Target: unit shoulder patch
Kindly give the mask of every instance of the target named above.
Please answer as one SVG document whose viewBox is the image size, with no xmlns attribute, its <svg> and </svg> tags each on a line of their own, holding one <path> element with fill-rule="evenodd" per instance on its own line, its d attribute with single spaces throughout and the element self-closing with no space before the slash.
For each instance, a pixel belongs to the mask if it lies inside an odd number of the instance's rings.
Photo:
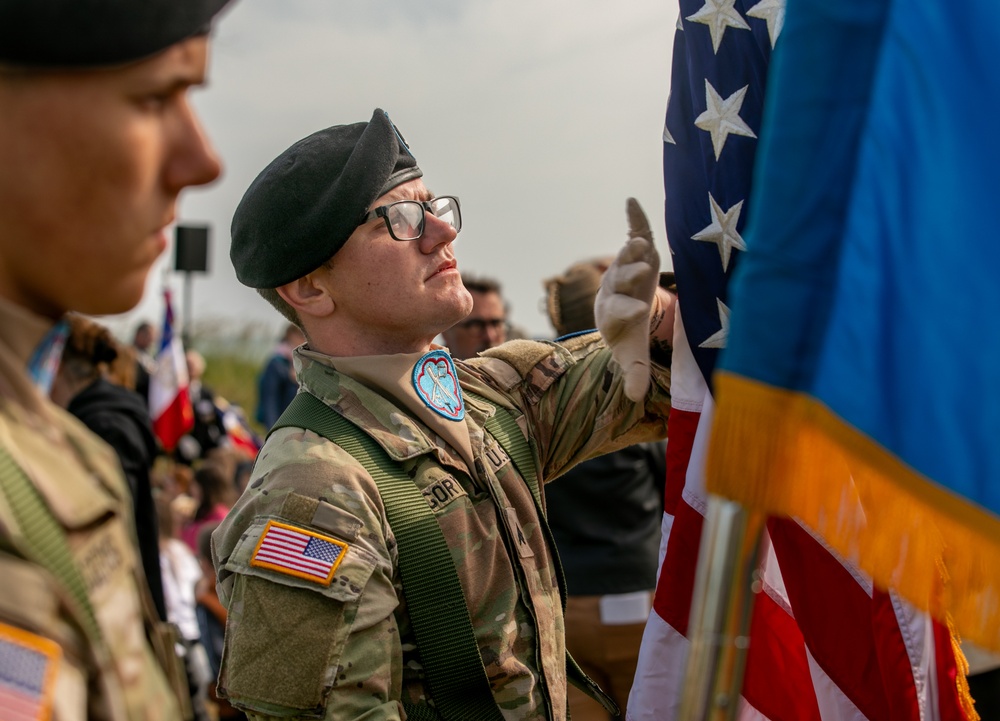
<svg viewBox="0 0 1000 721">
<path fill-rule="evenodd" d="M 311 530 L 269 519 L 250 559 L 250 565 L 268 569 L 318 583 L 324 586 L 329 586 L 338 567 L 349 549 L 347 543 Z"/>
<path fill-rule="evenodd" d="M 16 719 L 44 721 L 50 718 L 54 697 L 55 682 L 62 651 L 58 644 L 51 640 L 5 624 L 0 623 L 0 708 L 9 710 Z"/>
<path fill-rule="evenodd" d="M 450 355 L 443 351 L 436 350 L 427 353 L 419 359 L 413 369 L 412 382 L 416 394 L 427 407 L 448 420 L 459 421 L 465 418 L 465 408 L 456 370 Z"/>
</svg>

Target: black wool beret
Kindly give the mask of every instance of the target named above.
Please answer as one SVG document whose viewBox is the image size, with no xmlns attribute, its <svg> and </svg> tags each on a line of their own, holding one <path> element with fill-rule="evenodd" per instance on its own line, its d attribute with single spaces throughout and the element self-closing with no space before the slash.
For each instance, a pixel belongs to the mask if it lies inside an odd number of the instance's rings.
<svg viewBox="0 0 1000 721">
<path fill-rule="evenodd" d="M 423 175 L 402 137 L 383 110 L 376 109 L 370 121 L 331 127 L 317 132 L 297 142 L 272 161 L 252 183 L 235 211 L 231 228 L 232 241 L 230 256 L 240 283 L 255 288 L 276 288 L 306 275 L 330 259 L 345 243 L 361 222 L 375 200 L 396 186 Z"/>
<path fill-rule="evenodd" d="M 0 63 L 31 67 L 74 68 L 110 66 L 146 58 L 190 37 L 207 32 L 213 17 L 231 0 L 0 0 Z"/>
</svg>

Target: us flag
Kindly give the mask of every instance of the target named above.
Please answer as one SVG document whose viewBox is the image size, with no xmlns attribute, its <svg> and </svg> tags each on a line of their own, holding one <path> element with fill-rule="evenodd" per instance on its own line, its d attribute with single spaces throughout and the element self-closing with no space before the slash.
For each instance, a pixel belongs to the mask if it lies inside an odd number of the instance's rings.
<svg viewBox="0 0 1000 721">
<path fill-rule="evenodd" d="M 267 568 L 298 577 L 316 581 L 328 585 L 332 579 L 335 571 L 348 547 L 346 543 L 310 531 L 274 521 L 269 521 L 251 559 L 251 565 Z"/>
<path fill-rule="evenodd" d="M 53 690 L 60 651 L 58 646 L 49 640 L 34 636 L 14 627 L 0 624 L 0 719 L 7 721 L 44 721 L 50 717 Z"/>
<path fill-rule="evenodd" d="M 666 227 L 678 288 L 678 317 L 675 332 L 662 559 L 653 610 L 648 621 L 626 717 L 630 721 L 670 721 L 677 718 L 689 644 L 686 635 L 706 501 L 704 463 L 713 403 L 712 373 L 727 339 L 730 308 L 727 291 L 730 276 L 746 247 L 743 237 L 766 93 L 768 64 L 785 20 L 784 0 L 680 0 L 663 143 Z M 749 649 L 738 718 L 777 721 L 835 719 L 847 721 L 965 719 L 956 691 L 956 663 L 949 632 L 893 595 L 875 589 L 868 578 L 833 555 L 820 540 L 794 521 L 772 518 L 762 543 L 762 592 L 756 596 Z"/>
</svg>

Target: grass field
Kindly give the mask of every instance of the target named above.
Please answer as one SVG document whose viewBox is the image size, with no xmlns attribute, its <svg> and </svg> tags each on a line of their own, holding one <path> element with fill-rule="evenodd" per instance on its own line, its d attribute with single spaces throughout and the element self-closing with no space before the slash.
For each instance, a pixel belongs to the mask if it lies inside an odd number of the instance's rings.
<svg viewBox="0 0 1000 721">
<path fill-rule="evenodd" d="M 258 432 L 263 430 L 253 420 L 257 402 L 257 375 L 262 365 L 259 361 L 236 356 L 211 354 L 205 355 L 206 367 L 203 383 L 230 403 L 240 406 L 247 418 Z"/>
<path fill-rule="evenodd" d="M 264 431 L 253 419 L 257 403 L 257 377 L 277 339 L 272 330 L 251 325 L 235 329 L 231 327 L 223 328 L 215 324 L 197 324 L 189 345 L 202 354 L 206 362 L 203 383 L 228 402 L 241 407 L 246 417 L 258 432 Z"/>
</svg>

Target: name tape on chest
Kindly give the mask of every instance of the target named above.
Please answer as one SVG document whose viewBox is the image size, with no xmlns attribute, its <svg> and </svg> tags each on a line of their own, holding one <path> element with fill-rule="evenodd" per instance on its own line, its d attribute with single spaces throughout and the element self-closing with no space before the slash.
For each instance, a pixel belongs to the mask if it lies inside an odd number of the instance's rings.
<svg viewBox="0 0 1000 721">
<path fill-rule="evenodd" d="M 275 521 L 269 520 L 258 542 L 250 561 L 251 566 L 265 568 L 289 575 L 329 586 L 338 567 L 349 549 L 348 544 L 331 537 L 306 529 Z"/>
<path fill-rule="evenodd" d="M 46 721 L 51 715 L 56 677 L 61 654 L 60 646 L 49 639 L 0 623 L 0 708 L 2 717 L 26 721 Z"/>
<path fill-rule="evenodd" d="M 100 532 L 83 548 L 78 557 L 77 563 L 85 582 L 89 594 L 95 594 L 114 578 L 119 577 L 130 568 L 126 562 L 127 552 L 123 546 L 122 540 L 116 532 L 116 528 L 109 525 Z"/>
<path fill-rule="evenodd" d="M 442 417 L 455 422 L 465 418 L 465 407 L 454 364 L 450 356 L 443 351 L 431 351 L 420 358 L 414 367 L 412 375 L 412 384 L 417 395 L 426 406 Z"/>
<path fill-rule="evenodd" d="M 451 477 L 448 477 L 434 483 L 421 491 L 431 509 L 435 511 L 447 505 L 457 498 L 469 495 L 458 481 Z"/>
</svg>

